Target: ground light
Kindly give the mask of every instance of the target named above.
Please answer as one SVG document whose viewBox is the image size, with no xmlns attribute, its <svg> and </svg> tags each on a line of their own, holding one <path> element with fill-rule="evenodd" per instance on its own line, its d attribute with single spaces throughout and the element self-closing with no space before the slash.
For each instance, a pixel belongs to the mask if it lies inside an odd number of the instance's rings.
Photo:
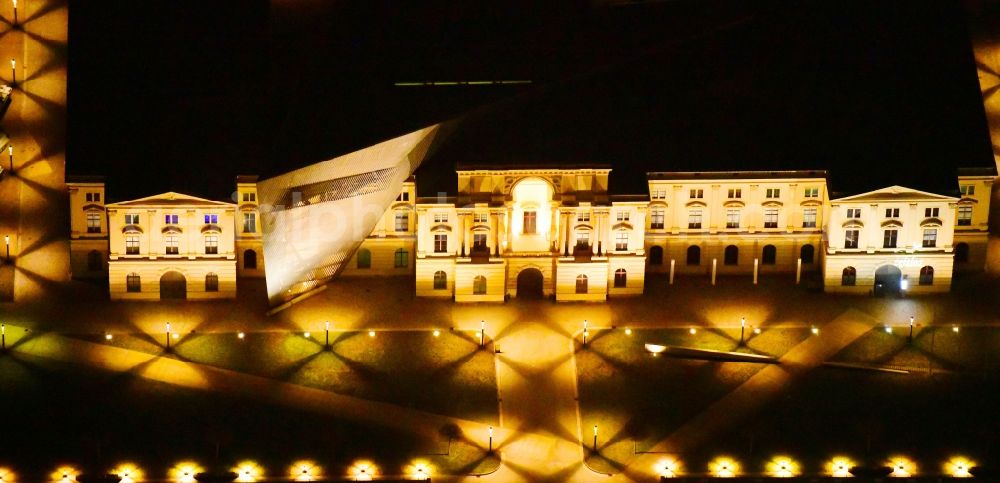
<svg viewBox="0 0 1000 483">
<path fill-rule="evenodd" d="M 303 333 L 303 336 L 308 339 L 309 338 L 311 338 L 311 333 L 307 331 Z"/>
<path fill-rule="evenodd" d="M 891 326 L 886 325 L 884 328 L 884 330 L 887 334 L 891 334 L 893 331 Z"/>
<path fill-rule="evenodd" d="M 245 338 L 245 333 L 241 331 L 237 334 L 238 338 L 242 340 L 243 339 Z"/>
<path fill-rule="evenodd" d="M 300 481 L 307 482 L 316 480 L 322 477 L 322 473 L 321 468 L 316 465 L 313 461 L 305 460 L 301 460 L 294 463 L 289 470 L 289 476 L 296 481 Z"/>
<path fill-rule="evenodd" d="M 739 465 L 736 461 L 729 457 L 721 456 L 709 463 L 709 470 L 712 476 L 724 478 L 728 478 L 735 477 L 739 471 Z"/>
<path fill-rule="evenodd" d="M 109 341 L 113 339 L 113 335 L 110 333 L 106 333 L 105 335 L 105 339 Z"/>
<path fill-rule="evenodd" d="M 120 483 L 134 483 L 143 479 L 143 472 L 135 464 L 129 463 L 121 463 L 112 469 L 110 473 L 120 478 Z"/>
<path fill-rule="evenodd" d="M 954 333 L 958 333 L 959 331 L 959 327 L 957 325 L 953 325 L 952 330 Z"/>
<path fill-rule="evenodd" d="M 944 473 L 955 478 L 968 478 L 972 477 L 970 470 L 976 464 L 965 457 L 957 456 L 952 458 L 944 464 Z"/>
<path fill-rule="evenodd" d="M 239 463 L 239 464 L 231 470 L 238 475 L 236 481 L 243 482 L 256 482 L 262 479 L 264 471 L 256 462 L 247 460 Z"/>
<path fill-rule="evenodd" d="M 910 477 L 916 474 L 916 466 L 914 462 L 903 456 L 896 456 L 889 459 L 888 467 L 892 468 L 892 473 L 888 476 L 895 477 L 903 477 L 905 478 Z"/>
<path fill-rule="evenodd" d="M 0 482 L 5 483 L 12 483 L 16 481 L 16 474 L 11 470 L 7 468 L 0 467 Z"/>
<path fill-rule="evenodd" d="M 375 337 L 376 334 L 374 330 L 370 330 L 368 333 L 369 337 Z"/>
<path fill-rule="evenodd" d="M 692 335 L 696 334 L 697 333 L 697 329 L 693 327 L 689 329 L 689 333 Z"/>
<path fill-rule="evenodd" d="M 440 335 L 440 331 L 438 330 L 434 330 L 433 332 L 433 336 L 435 337 L 439 337 Z"/>
<path fill-rule="evenodd" d="M 815 326 L 812 326 L 811 329 L 811 333 L 814 335 L 818 335 L 819 333 L 819 328 Z"/>
<path fill-rule="evenodd" d="M 406 473 L 414 480 L 429 480 L 431 476 L 431 469 L 428 463 L 421 460 L 413 462 L 407 469 Z"/>
<path fill-rule="evenodd" d="M 626 328 L 625 330 L 625 334 L 629 336 L 633 335 L 632 334 L 632 332 L 631 328 Z"/>
<path fill-rule="evenodd" d="M 776 456 L 769 462 L 767 464 L 765 469 L 768 475 L 773 477 L 786 478 L 797 476 L 799 473 L 799 467 L 798 463 L 789 457 L 785 456 Z"/>
<path fill-rule="evenodd" d="M 63 483 L 67 483 L 74 482 L 79 473 L 74 467 L 66 465 L 68 466 L 62 466 L 56 469 L 51 475 L 51 480 L 56 482 Z"/>
<path fill-rule="evenodd" d="M 678 461 L 670 458 L 658 461 L 654 467 L 656 474 L 662 478 L 673 478 L 677 476 L 679 472 L 680 465 Z"/>
<path fill-rule="evenodd" d="M 761 334 L 761 329 L 759 327 L 755 327 L 753 331 L 755 335 L 757 335 Z"/>
<path fill-rule="evenodd" d="M 834 477 L 842 478 L 843 477 L 850 477 L 854 476 L 850 473 L 850 469 L 855 466 L 854 462 L 849 458 L 841 456 L 836 456 L 827 464 L 827 473 Z"/>
<path fill-rule="evenodd" d="M 195 483 L 195 476 L 205 470 L 196 463 L 188 461 L 185 461 L 177 464 L 168 471 L 168 477 L 171 482 L 180 483 Z"/>
<path fill-rule="evenodd" d="M 377 468 L 370 461 L 359 461 L 353 465 L 350 471 L 350 476 L 356 481 L 371 481 L 377 473 Z"/>
</svg>

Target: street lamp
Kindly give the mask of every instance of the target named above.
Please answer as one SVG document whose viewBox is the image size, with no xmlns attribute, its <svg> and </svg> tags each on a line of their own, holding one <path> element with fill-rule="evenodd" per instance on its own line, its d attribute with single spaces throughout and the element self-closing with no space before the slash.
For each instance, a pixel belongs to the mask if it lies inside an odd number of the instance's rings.
<svg viewBox="0 0 1000 483">
<path fill-rule="evenodd" d="M 912 343 L 913 338 L 914 316 L 910 316 L 909 319 L 909 327 L 908 342 Z"/>
<path fill-rule="evenodd" d="M 325 325 L 325 345 L 328 349 L 330 345 L 329 340 L 330 322 L 326 320 Z"/>
<path fill-rule="evenodd" d="M 741 317 L 741 328 L 740 345 L 742 346 L 744 343 L 744 335 L 745 331 L 746 321 L 745 317 Z"/>
<path fill-rule="evenodd" d="M 10 61 L 10 63 L 12 71 L 12 84 L 16 84 L 16 61 L 13 57 Z"/>
<path fill-rule="evenodd" d="M 171 346 L 171 323 L 167 322 L 166 325 L 166 347 L 168 351 L 170 350 Z"/>
<path fill-rule="evenodd" d="M 598 427 L 596 424 L 595 424 L 593 428 L 593 451 L 596 452 L 597 450 Z"/>
<path fill-rule="evenodd" d="M 493 428 L 494 427 L 490 426 L 488 427 L 489 453 L 493 453 Z"/>
<path fill-rule="evenodd" d="M 13 145 L 9 144 L 8 147 L 9 163 L 10 167 L 10 171 L 13 172 Z"/>
<path fill-rule="evenodd" d="M 18 15 L 17 4 L 17 0 L 12 0 L 13 6 L 13 20 L 14 18 L 13 24 L 16 25 L 18 24 Z"/>
<path fill-rule="evenodd" d="M 587 339 L 589 334 L 588 321 L 584 319 L 583 324 L 583 345 L 586 346 L 587 344 Z"/>
<path fill-rule="evenodd" d="M 5 324 L 0 324 L 0 350 L 4 350 L 6 349 L 5 338 Z"/>
<path fill-rule="evenodd" d="M 479 334 L 480 338 L 480 347 L 483 348 L 485 347 L 485 321 L 481 321 L 480 332 Z"/>
<path fill-rule="evenodd" d="M 6 262 L 9 263 L 10 261 L 10 236 L 5 234 L 4 239 L 6 247 Z"/>
</svg>

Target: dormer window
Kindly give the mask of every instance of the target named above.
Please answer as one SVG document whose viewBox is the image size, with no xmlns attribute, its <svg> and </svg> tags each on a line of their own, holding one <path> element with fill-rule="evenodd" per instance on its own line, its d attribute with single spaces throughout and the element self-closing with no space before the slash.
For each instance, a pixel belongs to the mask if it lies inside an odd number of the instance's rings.
<svg viewBox="0 0 1000 483">
<path fill-rule="evenodd" d="M 178 224 L 179 216 L 176 214 L 167 214 L 166 216 L 165 214 L 165 219 L 164 223 L 168 225 L 176 225 Z"/>
<path fill-rule="evenodd" d="M 218 224 L 218 215 L 216 214 L 205 214 L 204 217 L 204 223 L 207 224 Z"/>
</svg>

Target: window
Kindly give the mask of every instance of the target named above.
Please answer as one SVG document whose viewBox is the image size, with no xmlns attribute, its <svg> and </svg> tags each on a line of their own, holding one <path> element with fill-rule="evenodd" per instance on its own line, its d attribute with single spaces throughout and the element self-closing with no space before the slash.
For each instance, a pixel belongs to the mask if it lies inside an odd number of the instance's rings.
<svg viewBox="0 0 1000 483">
<path fill-rule="evenodd" d="M 205 254 L 218 254 L 218 243 L 219 237 L 216 235 L 205 235 Z"/>
<path fill-rule="evenodd" d="M 740 199 L 742 196 L 742 190 L 737 188 L 738 189 L 728 189 L 728 198 L 731 199 Z"/>
<path fill-rule="evenodd" d="M 613 286 L 616 288 L 622 288 L 626 287 L 627 283 L 627 273 L 625 269 L 621 268 L 615 271 L 614 276 L 614 281 Z"/>
<path fill-rule="evenodd" d="M 801 247 L 800 252 L 800 258 L 803 264 L 813 264 L 815 259 L 815 250 L 814 246 L 810 244 L 806 244 Z"/>
<path fill-rule="evenodd" d="M 487 293 L 487 278 L 481 275 L 475 277 L 473 283 L 473 293 L 476 295 L 483 295 Z"/>
<path fill-rule="evenodd" d="M 965 205 L 958 207 L 957 221 L 957 225 L 962 226 L 970 226 L 972 217 L 972 206 Z"/>
<path fill-rule="evenodd" d="M 933 285 L 934 271 L 933 267 L 929 266 L 925 266 L 921 268 L 919 278 L 919 285 Z"/>
<path fill-rule="evenodd" d="M 400 193 L 397 197 L 396 201 L 409 201 L 409 192 L 405 191 Z"/>
<path fill-rule="evenodd" d="M 778 228 L 778 209 L 764 209 L 764 228 Z"/>
<path fill-rule="evenodd" d="M 447 288 L 447 274 L 443 271 L 435 271 L 433 278 L 433 290 L 443 290 Z"/>
<path fill-rule="evenodd" d="M 581 248 L 585 248 L 589 247 L 590 237 L 590 233 L 586 231 L 577 232 L 576 239 L 576 246 Z"/>
<path fill-rule="evenodd" d="M 702 226 L 702 210 L 691 210 L 689 213 L 688 229 L 700 229 Z"/>
<path fill-rule="evenodd" d="M 973 185 L 961 185 L 960 187 L 960 191 L 962 196 L 973 196 L 975 193 L 975 186 Z"/>
<path fill-rule="evenodd" d="M 630 213 L 627 211 L 618 211 L 616 215 L 616 220 L 619 222 L 626 222 L 630 220 Z"/>
<path fill-rule="evenodd" d="M 89 212 L 86 214 L 87 230 L 88 233 L 101 233 L 101 219 L 100 213 L 96 212 Z"/>
<path fill-rule="evenodd" d="M 244 252 L 243 263 L 244 269 L 257 269 L 257 254 L 255 250 L 249 249 Z"/>
<path fill-rule="evenodd" d="M 129 273 L 126 278 L 126 286 L 127 292 L 135 293 L 141 291 L 141 281 L 140 276 L 136 273 Z"/>
<path fill-rule="evenodd" d="M 394 268 L 408 268 L 408 251 L 404 249 L 397 249 L 394 253 Z"/>
<path fill-rule="evenodd" d="M 808 187 L 804 189 L 804 197 L 807 198 L 815 198 L 819 196 L 819 191 L 817 187 Z"/>
<path fill-rule="evenodd" d="M 371 254 L 370 250 L 362 248 L 358 250 L 357 255 L 357 269 L 367 269 L 371 268 Z"/>
<path fill-rule="evenodd" d="M 139 214 L 126 214 L 125 217 L 125 224 L 128 225 L 138 225 L 139 223 Z"/>
<path fill-rule="evenodd" d="M 847 218 L 852 219 L 862 218 L 861 217 L 861 209 L 859 208 L 848 208 L 847 211 Z"/>
<path fill-rule="evenodd" d="M 243 214 L 243 233 L 256 233 L 256 213 L 248 212 Z"/>
<path fill-rule="evenodd" d="M 924 229 L 923 232 L 922 247 L 927 248 L 936 247 L 937 229 Z"/>
<path fill-rule="evenodd" d="M 691 189 L 690 192 L 690 198 L 693 199 L 702 199 L 704 194 L 702 189 Z"/>
<path fill-rule="evenodd" d="M 216 214 L 205 214 L 204 217 L 204 224 L 218 224 L 218 215 Z"/>
<path fill-rule="evenodd" d="M 447 253 L 447 234 L 434 234 L 434 253 Z"/>
<path fill-rule="evenodd" d="M 245 202 L 255 202 L 256 200 L 256 193 L 243 192 L 242 197 L 242 201 Z"/>
<path fill-rule="evenodd" d="M 897 244 L 898 230 L 892 229 L 884 230 L 883 248 L 896 248 Z"/>
<path fill-rule="evenodd" d="M 664 219 L 665 215 L 664 210 L 660 209 L 653 209 L 651 215 L 651 220 L 650 229 L 664 229 Z"/>
<path fill-rule="evenodd" d="M 477 224 L 483 224 L 487 223 L 488 215 L 487 213 L 475 213 L 473 216 L 473 222 Z"/>
<path fill-rule="evenodd" d="M 175 236 L 167 236 L 164 238 L 165 248 L 165 253 L 175 255 L 179 253 L 179 237 Z"/>
<path fill-rule="evenodd" d="M 858 248 L 859 244 L 859 230 L 846 230 L 845 235 L 845 242 L 844 249 L 854 249 Z"/>
<path fill-rule="evenodd" d="M 473 250 L 487 250 L 487 235 L 484 233 L 474 233 L 473 236 Z"/>
<path fill-rule="evenodd" d="M 659 200 L 666 199 L 666 190 L 662 189 L 659 189 L 651 191 L 651 199 L 655 200 Z"/>
<path fill-rule="evenodd" d="M 446 213 L 436 213 L 433 215 L 433 219 L 435 223 L 447 223 L 448 221 L 448 214 Z"/>
<path fill-rule="evenodd" d="M 167 214 L 166 216 L 165 214 L 165 219 L 164 223 L 168 225 L 174 225 L 178 224 L 178 215 L 174 214 Z"/>
<path fill-rule="evenodd" d="M 628 249 L 629 234 L 624 231 L 620 231 L 616 233 L 615 246 L 615 251 L 627 251 Z"/>
<path fill-rule="evenodd" d="M 936 217 L 940 216 L 939 215 L 939 208 L 925 208 L 925 218 Z"/>
<path fill-rule="evenodd" d="M 576 277 L 575 293 L 580 294 L 586 294 L 588 291 L 588 278 L 585 274 L 581 274 Z"/>
<path fill-rule="evenodd" d="M 219 282 L 218 275 L 214 273 L 207 273 L 205 279 L 205 292 L 218 292 L 219 288 Z"/>
<path fill-rule="evenodd" d="M 740 210 L 736 209 L 728 209 L 726 215 L 726 228 L 732 229 L 735 228 L 739 228 L 740 224 Z"/>
<path fill-rule="evenodd" d="M 523 215 L 523 234 L 536 234 L 536 223 L 537 215 L 535 211 L 525 211 Z"/>
<path fill-rule="evenodd" d="M 101 271 L 103 264 L 103 257 L 101 253 L 97 250 L 93 250 L 88 253 L 88 271 L 92 272 Z"/>
<path fill-rule="evenodd" d="M 686 263 L 691 266 L 700 265 L 700 247 L 692 245 L 688 247 L 686 254 Z"/>
<path fill-rule="evenodd" d="M 853 267 L 845 267 L 842 271 L 842 280 L 841 284 L 844 286 L 854 286 L 856 283 L 856 269 Z"/>
<path fill-rule="evenodd" d="M 776 247 L 773 245 L 767 245 L 763 247 L 762 254 L 762 258 L 761 263 L 765 265 L 772 265 L 776 264 Z"/>
<path fill-rule="evenodd" d="M 577 222 L 590 222 L 590 213 L 588 212 L 581 212 L 577 214 Z"/>
<path fill-rule="evenodd" d="M 101 193 L 94 193 L 93 196 L 93 201 L 96 202 L 101 202 Z"/>
<path fill-rule="evenodd" d="M 803 210 L 803 228 L 816 228 L 817 209 L 813 208 L 809 208 Z"/>
<path fill-rule="evenodd" d="M 408 231 L 409 227 L 409 213 L 400 211 L 395 213 L 395 222 L 394 227 L 396 232 L 404 232 Z"/>
<path fill-rule="evenodd" d="M 738 257 L 739 249 L 734 245 L 730 245 L 725 248 L 724 253 L 724 265 L 738 265 Z"/>
<path fill-rule="evenodd" d="M 779 198 L 780 198 L 780 188 L 767 188 L 766 191 L 766 198 L 770 199 Z"/>
<path fill-rule="evenodd" d="M 139 254 L 139 237 L 134 235 L 130 236 L 126 236 L 125 241 L 126 255 L 135 255 Z"/>
<path fill-rule="evenodd" d="M 887 208 L 885 211 L 885 217 L 888 218 L 898 218 L 899 216 L 899 208 Z"/>
<path fill-rule="evenodd" d="M 91 202 L 94 201 L 93 198 L 93 194 L 91 193 L 86 193 L 85 196 L 85 198 L 87 202 Z"/>
</svg>

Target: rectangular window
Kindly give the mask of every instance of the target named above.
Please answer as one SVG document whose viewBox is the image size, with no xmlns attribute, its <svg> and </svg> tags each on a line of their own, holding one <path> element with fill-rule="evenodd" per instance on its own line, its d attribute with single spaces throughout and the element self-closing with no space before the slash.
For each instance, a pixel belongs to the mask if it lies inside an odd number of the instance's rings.
<svg viewBox="0 0 1000 483">
<path fill-rule="evenodd" d="M 131 255 L 135 255 L 139 254 L 139 236 L 125 236 L 125 242 L 126 254 Z"/>
<path fill-rule="evenodd" d="M 394 220 L 395 220 L 394 227 L 396 232 L 405 232 L 409 230 L 409 214 L 406 212 L 396 212 Z"/>
<path fill-rule="evenodd" d="M 764 228 L 778 228 L 778 209 L 764 209 Z"/>
<path fill-rule="evenodd" d="M 590 213 L 588 212 L 579 212 L 577 216 L 577 222 L 590 222 Z"/>
<path fill-rule="evenodd" d="M 166 216 L 165 214 L 165 219 L 164 223 L 168 225 L 174 225 L 178 224 L 178 215 L 174 214 L 167 214 Z"/>
<path fill-rule="evenodd" d="M 728 198 L 731 199 L 740 199 L 742 196 L 742 190 L 740 189 L 728 189 Z"/>
<path fill-rule="evenodd" d="M 845 235 L 845 242 L 844 249 L 854 249 L 858 248 L 859 244 L 859 230 L 846 230 Z"/>
<path fill-rule="evenodd" d="M 924 229 L 923 234 L 922 247 L 927 248 L 936 247 L 937 229 Z"/>
<path fill-rule="evenodd" d="M 164 238 L 165 248 L 165 254 L 175 255 L 179 253 L 179 237 L 175 236 L 167 236 Z"/>
<path fill-rule="evenodd" d="M 473 216 L 473 222 L 477 224 L 483 224 L 487 223 L 488 215 L 487 213 L 475 213 Z"/>
<path fill-rule="evenodd" d="M 397 197 L 397 201 L 402 201 L 404 202 L 409 201 L 409 193 L 405 191 L 401 192 L 399 196 Z"/>
<path fill-rule="evenodd" d="M 448 221 L 448 214 L 446 213 L 435 213 L 433 218 L 435 223 L 447 223 Z"/>
<path fill-rule="evenodd" d="M 885 217 L 888 218 L 898 218 L 899 216 L 899 208 L 887 208 L 885 211 Z"/>
<path fill-rule="evenodd" d="M 739 228 L 740 224 L 740 210 L 736 209 L 728 209 L 726 215 L 726 227 L 731 229 L 735 228 Z"/>
<path fill-rule="evenodd" d="M 965 205 L 958 207 L 957 218 L 957 225 L 962 226 L 970 226 L 972 217 L 972 206 Z"/>
<path fill-rule="evenodd" d="M 939 215 L 939 208 L 925 208 L 925 215 L 923 215 L 927 218 L 934 217 L 938 217 Z"/>
<path fill-rule="evenodd" d="M 803 210 L 803 228 L 815 228 L 817 220 L 817 209 L 813 208 L 809 208 Z"/>
<path fill-rule="evenodd" d="M 434 253 L 447 253 L 447 234 L 434 234 Z"/>
<path fill-rule="evenodd" d="M 896 248 L 897 244 L 898 230 L 893 229 L 889 229 L 884 231 L 883 248 Z"/>
<path fill-rule="evenodd" d="M 397 249 L 394 253 L 394 268 L 408 268 L 408 251 L 404 249 Z"/>
<path fill-rule="evenodd" d="M 205 240 L 205 254 L 218 254 L 218 235 L 206 235 Z"/>
<path fill-rule="evenodd" d="M 523 215 L 523 234 L 536 234 L 536 221 L 537 215 L 535 211 L 525 211 Z"/>
<path fill-rule="evenodd" d="M 630 220 L 630 213 L 627 211 L 618 211 L 616 215 L 616 220 L 620 222 L 626 222 Z"/>
<path fill-rule="evenodd" d="M 94 212 L 89 212 L 86 214 L 87 230 L 88 233 L 101 233 L 101 217 L 100 213 Z"/>
<path fill-rule="evenodd" d="M 859 208 L 848 208 L 847 211 L 847 218 L 852 219 L 862 218 L 861 217 L 861 209 Z"/>
<path fill-rule="evenodd" d="M 703 197 L 703 189 L 691 189 L 690 192 L 690 198 L 693 199 L 702 199 Z"/>
<path fill-rule="evenodd" d="M 578 232 L 576 236 L 576 246 L 585 248 L 589 246 L 590 239 L 589 232 L 584 231 L 582 232 Z"/>
<path fill-rule="evenodd" d="M 960 187 L 960 191 L 962 196 L 973 196 L 975 193 L 975 186 L 973 185 L 961 185 Z"/>
<path fill-rule="evenodd" d="M 809 198 L 817 198 L 819 195 L 819 191 L 817 187 L 809 187 L 804 189 L 804 197 Z"/>
<path fill-rule="evenodd" d="M 702 210 L 691 210 L 689 213 L 688 229 L 700 229 L 702 226 Z"/>
<path fill-rule="evenodd" d="M 204 224 L 218 224 L 218 215 L 216 214 L 205 214 L 204 217 Z"/>
<path fill-rule="evenodd" d="M 484 233 L 474 233 L 473 236 L 473 249 L 478 251 L 487 250 L 487 235 Z"/>
<path fill-rule="evenodd" d="M 651 213 L 651 219 L 650 229 L 664 229 L 664 220 L 665 214 L 664 210 L 660 209 L 654 209 Z"/>
<path fill-rule="evenodd" d="M 615 251 L 628 251 L 628 246 L 629 234 L 626 232 L 617 232 L 615 242 Z"/>
<path fill-rule="evenodd" d="M 656 189 L 658 190 L 653 190 L 651 193 L 651 199 L 656 200 L 666 199 L 666 190 Z"/>
<path fill-rule="evenodd" d="M 766 198 L 772 199 L 776 198 L 780 198 L 780 188 L 767 188 L 766 191 Z"/>
<path fill-rule="evenodd" d="M 91 193 L 86 193 L 85 196 L 85 198 L 87 202 L 91 202 L 94 201 L 93 198 L 93 194 Z"/>
<path fill-rule="evenodd" d="M 256 233 L 256 213 L 251 212 L 243 213 L 243 233 Z"/>
</svg>

